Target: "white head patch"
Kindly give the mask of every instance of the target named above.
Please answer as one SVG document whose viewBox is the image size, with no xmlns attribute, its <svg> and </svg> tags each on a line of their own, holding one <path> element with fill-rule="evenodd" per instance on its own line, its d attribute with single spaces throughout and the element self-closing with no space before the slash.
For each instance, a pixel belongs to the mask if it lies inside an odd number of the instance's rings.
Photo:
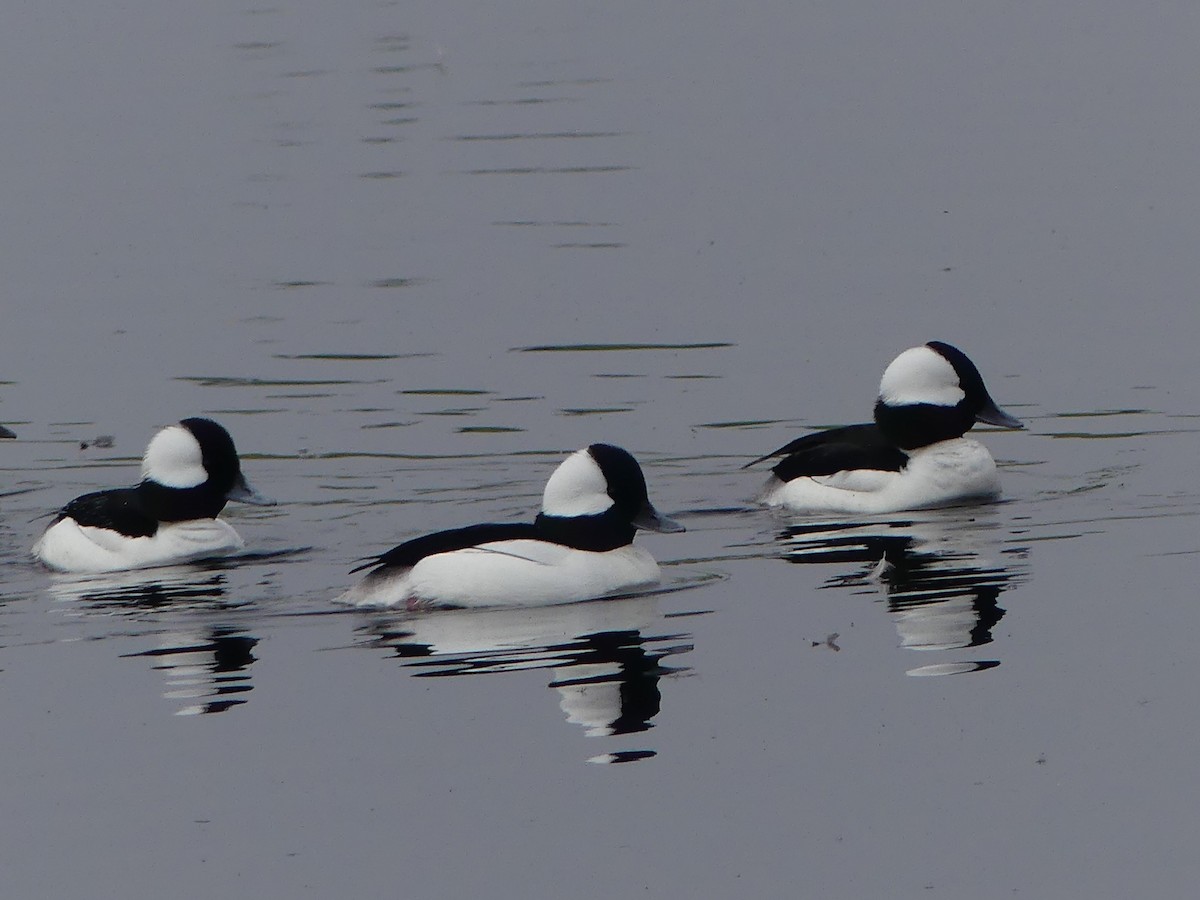
<svg viewBox="0 0 1200 900">
<path fill-rule="evenodd" d="M 563 461 L 548 480 L 543 494 L 542 511 L 549 515 L 569 517 L 598 514 L 613 506 L 613 501 L 607 492 L 607 481 L 599 466 L 587 450 L 583 449 L 572 454 Z"/>
<path fill-rule="evenodd" d="M 916 404 L 929 404 L 948 407 L 956 406 L 965 396 L 955 369 L 948 360 L 926 345 L 909 349 L 900 354 L 886 369 L 880 383 L 880 399 L 889 406 L 898 406 Z"/>
<path fill-rule="evenodd" d="M 180 425 L 173 425 L 159 431 L 150 442 L 143 458 L 142 469 L 142 479 L 150 479 L 166 487 L 187 488 L 198 486 L 208 480 L 208 474 L 203 465 L 201 447 L 196 439 L 188 429 Z"/>
</svg>

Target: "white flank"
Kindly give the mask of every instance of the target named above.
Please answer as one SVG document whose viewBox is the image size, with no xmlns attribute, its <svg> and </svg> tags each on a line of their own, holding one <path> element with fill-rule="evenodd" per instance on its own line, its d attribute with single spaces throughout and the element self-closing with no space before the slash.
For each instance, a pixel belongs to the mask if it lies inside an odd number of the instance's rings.
<svg viewBox="0 0 1200 900">
<path fill-rule="evenodd" d="M 155 535 L 148 537 L 128 537 L 109 529 L 81 525 L 72 519 L 64 518 L 50 527 L 33 547 L 33 555 L 48 567 L 57 571 L 80 574 L 110 572 L 176 564 L 236 552 L 244 546 L 243 540 L 231 526 L 219 519 L 204 519 L 161 525 Z"/>
<path fill-rule="evenodd" d="M 471 607 L 496 606 L 534 606 L 576 602 L 656 585 L 662 577 L 658 565 L 647 551 L 631 545 L 604 552 L 582 551 L 533 539 L 497 542 L 426 557 L 411 568 L 380 578 L 370 576 L 337 598 L 341 602 L 362 606 L 384 606 L 434 604 Z"/>
<path fill-rule="evenodd" d="M 908 464 L 902 472 L 871 470 L 850 471 L 829 476 L 796 478 L 787 483 L 771 478 L 761 498 L 765 504 L 800 512 L 885 513 L 991 500 L 1000 494 L 1000 486 L 994 459 L 982 444 L 966 437 L 939 442 L 911 452 Z"/>
</svg>

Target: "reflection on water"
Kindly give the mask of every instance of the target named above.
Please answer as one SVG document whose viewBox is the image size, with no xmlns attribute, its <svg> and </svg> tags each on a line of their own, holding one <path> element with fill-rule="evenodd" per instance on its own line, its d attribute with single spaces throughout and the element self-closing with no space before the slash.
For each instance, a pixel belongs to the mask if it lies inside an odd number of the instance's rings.
<svg viewBox="0 0 1200 900">
<path fill-rule="evenodd" d="M 549 686 L 559 694 L 559 704 L 568 722 L 581 726 L 588 737 L 613 737 L 648 732 L 661 709 L 661 680 L 688 670 L 663 664 L 667 657 L 691 651 L 690 634 L 673 630 L 653 595 L 534 609 L 445 610 L 374 619 L 358 629 L 364 646 L 389 649 L 416 677 L 443 677 L 544 669 L 553 670 Z M 654 749 L 615 750 L 592 758 L 593 762 L 625 762 L 655 756 Z"/>
<path fill-rule="evenodd" d="M 190 620 L 172 623 L 168 630 L 153 634 L 154 648 L 123 654 L 123 658 L 149 658 L 153 669 L 162 673 L 165 683 L 164 698 L 191 701 L 175 711 L 177 715 L 193 715 L 220 712 L 245 703 L 252 686 L 247 668 L 257 659 L 251 651 L 259 641 L 237 626 Z M 234 608 L 227 595 L 225 572 L 198 567 L 184 566 L 82 577 L 54 575 L 47 589 L 57 600 L 74 602 L 73 613 L 79 616 L 100 616 L 151 619 L 156 623 L 167 613 L 200 614 Z"/>
<path fill-rule="evenodd" d="M 999 518 L 993 508 L 981 507 L 911 513 L 902 519 L 792 524 L 778 535 L 788 561 L 800 564 L 858 564 L 857 568 L 829 577 L 825 586 L 875 591 L 882 587 L 903 648 L 933 651 L 959 650 L 991 644 L 993 629 L 1007 611 L 998 604 L 999 595 L 1019 581 L 1027 566 L 1028 547 L 1007 546 Z M 909 670 L 910 675 L 948 674 L 989 669 L 999 665 L 998 659 L 937 664 Z"/>
<path fill-rule="evenodd" d="M 194 715 L 221 712 L 246 702 L 244 695 L 252 690 L 248 668 L 256 659 L 252 652 L 259 640 L 235 628 L 217 626 L 194 632 L 167 633 L 159 636 L 157 648 L 122 655 L 126 657 L 146 657 L 153 661 L 152 667 L 163 674 L 166 687 L 163 696 L 168 699 L 193 701 L 177 710 L 175 715 Z"/>
<path fill-rule="evenodd" d="M 226 589 L 226 576 L 223 571 L 197 566 L 175 566 L 91 575 L 52 574 L 46 589 L 57 601 L 81 601 L 80 614 L 104 611 L 119 614 L 133 614 L 139 611 L 163 607 L 179 609 L 195 606 L 210 608 L 225 605 Z"/>
</svg>

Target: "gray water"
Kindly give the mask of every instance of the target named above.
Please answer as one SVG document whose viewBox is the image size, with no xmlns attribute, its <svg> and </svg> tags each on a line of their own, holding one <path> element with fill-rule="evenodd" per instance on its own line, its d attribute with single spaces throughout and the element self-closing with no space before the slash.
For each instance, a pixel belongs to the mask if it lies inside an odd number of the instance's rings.
<svg viewBox="0 0 1200 900">
<path fill-rule="evenodd" d="M 0 36 L 3 285 L 0 420 L 19 434 L 0 445 L 0 859 L 6 896 L 830 897 L 1185 897 L 1199 878 L 1196 697 L 1197 403 L 1200 14 L 1188 4 L 806 4 L 310 3 L 237 4 L 51 3 L 9 8 Z M 664 565 L 663 591 L 627 599 L 519 612 L 362 613 L 331 605 L 355 560 L 436 527 L 529 518 L 560 456 L 597 439 L 627 446 L 643 463 L 655 505 L 687 524 L 687 534 L 639 537 Z M 899 350 L 935 337 L 961 345 L 1027 431 L 980 433 L 1002 466 L 1006 500 L 992 507 L 853 521 L 793 519 L 753 507 L 763 474 L 739 466 L 812 427 L 868 419 L 880 371 Z M 50 577 L 26 556 L 50 512 L 84 491 L 128 483 L 155 428 L 196 413 L 216 417 L 234 433 L 249 479 L 280 506 L 226 511 L 249 545 L 240 560 L 83 584 Z"/>
</svg>

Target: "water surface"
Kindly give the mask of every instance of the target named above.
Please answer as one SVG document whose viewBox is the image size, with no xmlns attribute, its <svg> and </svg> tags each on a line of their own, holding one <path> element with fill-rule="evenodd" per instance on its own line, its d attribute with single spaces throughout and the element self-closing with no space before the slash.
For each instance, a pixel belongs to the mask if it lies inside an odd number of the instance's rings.
<svg viewBox="0 0 1200 900">
<path fill-rule="evenodd" d="M 12 896 L 697 896 L 952 897 L 1184 895 L 1196 881 L 1193 670 L 1197 555 L 1196 240 L 1195 14 L 1170 4 L 1059 9 L 722 5 L 681 13 L 643 5 L 285 3 L 168 10 L 147 2 L 15 8 L 0 36 L 5 105 L 0 420 L 19 435 L 0 444 L 0 674 L 4 711 L 0 856 Z M 638 538 L 665 566 L 662 592 L 534 611 L 357 612 L 332 605 L 355 561 L 428 529 L 533 516 L 546 478 L 564 454 L 598 439 L 622 444 L 643 462 L 654 503 L 689 531 Z M 977 361 L 997 401 L 1027 422 L 1026 432 L 980 431 L 1004 471 L 1005 501 L 995 506 L 878 518 L 789 517 L 752 504 L 764 473 L 739 467 L 809 428 L 866 420 L 882 368 L 902 348 L 934 338 L 957 343 Z M 196 413 L 216 417 L 232 431 L 251 481 L 281 505 L 227 510 L 249 551 L 233 562 L 83 582 L 49 576 L 26 557 L 50 512 L 81 492 L 136 480 L 140 453 L 156 427 Z"/>
</svg>

